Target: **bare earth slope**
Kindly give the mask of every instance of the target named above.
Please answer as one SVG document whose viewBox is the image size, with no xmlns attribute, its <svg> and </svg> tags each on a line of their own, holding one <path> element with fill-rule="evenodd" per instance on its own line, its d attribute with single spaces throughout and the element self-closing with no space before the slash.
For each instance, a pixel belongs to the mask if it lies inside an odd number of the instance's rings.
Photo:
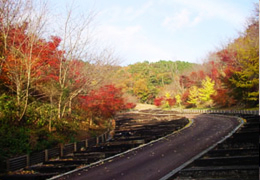
<svg viewBox="0 0 260 180">
<path fill-rule="evenodd" d="M 178 167 L 221 139 L 234 129 L 239 123 L 237 119 L 228 117 L 209 115 L 197 115 L 194 119 L 193 125 L 175 134 L 170 135 L 166 138 L 130 152 L 121 156 L 95 166 L 81 170 L 59 179 L 74 179 L 79 180 L 88 179 L 103 180 L 110 179 L 130 180 L 147 179 L 151 180 L 159 179 L 167 174 L 174 169 Z"/>
</svg>

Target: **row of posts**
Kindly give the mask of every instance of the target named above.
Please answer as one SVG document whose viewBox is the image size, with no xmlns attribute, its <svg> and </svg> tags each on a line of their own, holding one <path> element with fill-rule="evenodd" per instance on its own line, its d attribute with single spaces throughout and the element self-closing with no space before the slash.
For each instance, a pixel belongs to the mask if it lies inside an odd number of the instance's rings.
<svg viewBox="0 0 260 180">
<path fill-rule="evenodd" d="M 229 114 L 248 114 L 259 115 L 259 111 L 257 110 L 195 110 L 183 109 L 181 110 L 176 110 L 179 111 L 181 113 L 214 113 Z"/>
<path fill-rule="evenodd" d="M 95 144 L 97 145 L 101 143 L 104 143 L 108 138 L 108 133 L 106 133 L 99 136 L 95 138 L 96 142 Z M 47 149 L 45 150 L 44 151 L 44 162 L 49 161 L 49 150 Z M 24 167 L 27 167 L 33 164 L 30 163 L 30 155 L 28 154 L 24 156 L 21 156 L 26 158 L 26 166 Z M 60 146 L 60 150 L 59 157 L 63 157 L 64 155 L 64 146 L 62 143 Z M 10 169 L 11 165 L 10 164 L 10 160 L 12 159 L 8 159 L 6 162 L 6 170 L 8 171 L 13 169 Z M 78 149 L 78 143 L 76 142 L 74 142 L 73 147 L 73 152 L 76 152 Z M 89 142 L 87 138 L 84 142 L 85 142 L 84 147 L 84 148 L 88 148 L 89 146 Z M 24 161 L 24 158 L 22 158 L 21 161 Z M 18 157 L 19 158 L 14 158 L 16 159 L 20 158 Z"/>
<path fill-rule="evenodd" d="M 104 134 L 103 134 L 100 136 L 96 137 L 96 145 L 101 144 L 99 143 L 103 143 L 106 141 L 107 137 L 107 133 L 106 133 Z M 60 157 L 63 157 L 64 155 L 64 146 L 62 143 L 60 146 Z M 49 159 L 48 153 L 48 149 L 46 149 L 45 152 L 45 161 L 48 161 Z M 72 152 L 76 152 L 78 150 L 77 147 L 78 149 L 77 144 L 77 142 L 74 142 L 74 151 Z M 84 148 L 88 148 L 89 147 L 88 140 L 88 139 L 85 140 L 85 144 Z M 101 142 L 100 142 L 100 138 L 101 136 Z M 28 154 L 27 156 L 29 156 Z"/>
</svg>

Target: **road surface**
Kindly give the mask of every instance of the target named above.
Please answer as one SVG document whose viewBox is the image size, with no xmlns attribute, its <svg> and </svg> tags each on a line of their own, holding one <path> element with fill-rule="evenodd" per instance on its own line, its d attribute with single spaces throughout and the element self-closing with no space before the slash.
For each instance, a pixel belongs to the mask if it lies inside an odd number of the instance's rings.
<svg viewBox="0 0 260 180">
<path fill-rule="evenodd" d="M 63 179 L 84 180 L 88 179 L 93 180 L 140 180 L 157 180 L 164 176 L 181 165 L 200 153 L 220 140 L 228 134 L 240 124 L 236 117 L 229 117 L 201 114 L 203 115 L 198 115 L 193 118 L 193 124 L 189 127 L 177 133 L 171 135 L 161 140 L 127 153 L 123 155 L 91 167 L 73 173 L 60 178 L 58 179 Z"/>
</svg>

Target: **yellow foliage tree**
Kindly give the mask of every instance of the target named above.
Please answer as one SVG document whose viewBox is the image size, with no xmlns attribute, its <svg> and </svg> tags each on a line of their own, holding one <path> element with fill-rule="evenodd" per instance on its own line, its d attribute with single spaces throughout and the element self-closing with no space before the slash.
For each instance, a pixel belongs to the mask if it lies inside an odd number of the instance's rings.
<svg viewBox="0 0 260 180">
<path fill-rule="evenodd" d="M 212 79 L 207 76 L 202 82 L 202 88 L 199 88 L 198 90 L 198 94 L 199 98 L 203 104 L 204 103 L 206 102 L 212 104 L 212 102 L 211 95 L 212 95 L 216 92 L 214 88 L 215 84 L 215 83 Z"/>
<path fill-rule="evenodd" d="M 213 102 L 213 101 L 211 98 L 211 96 L 215 94 L 215 88 L 214 90 L 215 83 L 212 79 L 207 76 L 202 82 L 202 86 L 203 87 L 199 88 L 196 86 L 192 86 L 189 91 L 189 99 L 187 102 L 191 104 L 196 106 L 196 107 L 200 106 L 204 107 L 205 106 L 212 106 Z"/>
<path fill-rule="evenodd" d="M 188 99 L 190 100 L 186 101 L 190 104 L 197 106 L 199 105 L 199 94 L 198 87 L 196 86 L 192 86 L 189 91 L 189 95 Z"/>
<path fill-rule="evenodd" d="M 176 102 L 180 108 L 181 104 L 181 96 L 179 94 L 175 96 Z"/>
</svg>

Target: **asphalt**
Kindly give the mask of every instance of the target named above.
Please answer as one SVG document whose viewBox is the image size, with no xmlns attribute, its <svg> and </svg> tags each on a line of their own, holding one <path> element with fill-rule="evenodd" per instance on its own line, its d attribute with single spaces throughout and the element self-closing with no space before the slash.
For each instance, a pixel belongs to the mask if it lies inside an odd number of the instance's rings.
<svg viewBox="0 0 260 180">
<path fill-rule="evenodd" d="M 147 180 L 158 180 L 173 170 L 177 168 L 220 140 L 228 134 L 240 124 L 236 117 L 229 117 L 210 115 L 202 115 L 204 114 L 193 117 L 193 123 L 191 126 L 158 141 L 140 148 L 136 149 L 118 157 L 102 162 L 97 165 L 83 169 L 59 178 L 60 179 L 87 180 Z"/>
</svg>

